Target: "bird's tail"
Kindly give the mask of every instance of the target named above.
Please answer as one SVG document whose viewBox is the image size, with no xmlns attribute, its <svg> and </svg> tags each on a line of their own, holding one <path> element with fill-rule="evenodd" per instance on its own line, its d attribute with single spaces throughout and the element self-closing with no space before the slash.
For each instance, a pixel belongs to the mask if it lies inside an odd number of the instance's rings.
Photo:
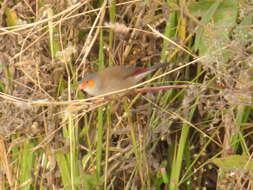
<svg viewBox="0 0 253 190">
<path fill-rule="evenodd" d="M 140 69 L 133 73 L 132 76 L 134 76 L 136 79 L 138 81 L 142 79 L 149 74 L 160 68 L 164 67 L 165 66 L 169 64 L 166 62 L 164 63 L 158 64 L 153 66 L 150 68 L 148 68 Z"/>
</svg>

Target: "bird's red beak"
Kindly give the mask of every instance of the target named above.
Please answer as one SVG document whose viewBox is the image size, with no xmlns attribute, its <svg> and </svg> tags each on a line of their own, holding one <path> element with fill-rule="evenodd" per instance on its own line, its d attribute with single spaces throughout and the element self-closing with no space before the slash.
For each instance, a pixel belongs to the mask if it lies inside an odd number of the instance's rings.
<svg viewBox="0 0 253 190">
<path fill-rule="evenodd" d="M 84 90 L 86 87 L 86 83 L 83 82 L 79 85 L 78 90 Z"/>
</svg>

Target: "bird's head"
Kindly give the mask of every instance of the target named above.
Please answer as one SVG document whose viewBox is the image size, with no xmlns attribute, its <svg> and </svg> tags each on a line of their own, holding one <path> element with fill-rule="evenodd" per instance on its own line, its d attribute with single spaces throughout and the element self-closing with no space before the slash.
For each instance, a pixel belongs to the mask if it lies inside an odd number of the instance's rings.
<svg viewBox="0 0 253 190">
<path fill-rule="evenodd" d="M 79 90 L 82 90 L 86 92 L 91 95 L 97 95 L 97 93 L 99 89 L 100 84 L 100 80 L 99 79 L 95 73 L 87 75 L 80 83 L 79 86 Z"/>
</svg>

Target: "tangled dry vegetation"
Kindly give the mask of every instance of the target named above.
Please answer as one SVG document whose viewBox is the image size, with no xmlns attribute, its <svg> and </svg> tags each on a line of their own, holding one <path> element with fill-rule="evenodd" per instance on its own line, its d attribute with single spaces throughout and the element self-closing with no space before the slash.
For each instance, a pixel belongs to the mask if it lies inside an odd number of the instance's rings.
<svg viewBox="0 0 253 190">
<path fill-rule="evenodd" d="M 2 0 L 0 12 L 0 102 L 0 182 L 2 189 L 176 189 L 253 189 L 252 174 L 253 163 L 251 159 L 253 138 L 252 119 L 253 29 L 252 3 L 246 1 L 222 0 L 205 0 L 201 1 L 185 0 L 116 1 L 36 0 Z M 148 67 L 160 62 L 168 62 L 168 66 L 153 75 L 138 88 L 178 85 L 178 89 L 171 89 L 132 94 L 128 96 L 105 99 L 98 97 L 91 98 L 77 90 L 80 79 L 89 72 L 98 70 L 111 65 L 129 65 L 134 64 Z"/>
</svg>

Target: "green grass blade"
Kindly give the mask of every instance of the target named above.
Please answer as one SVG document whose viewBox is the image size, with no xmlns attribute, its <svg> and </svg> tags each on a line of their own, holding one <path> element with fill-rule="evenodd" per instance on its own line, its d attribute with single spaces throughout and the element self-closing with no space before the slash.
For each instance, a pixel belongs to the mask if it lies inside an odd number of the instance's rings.
<svg viewBox="0 0 253 190">
<path fill-rule="evenodd" d="M 171 170 L 170 185 L 170 189 L 173 190 L 177 190 L 178 188 L 178 186 L 182 164 L 184 158 L 184 154 L 185 148 L 189 133 L 190 126 L 188 124 L 184 123 L 182 127 L 182 129 L 180 139 L 176 156 L 173 164 Z M 195 107 L 191 109 L 188 116 L 188 121 L 191 121 L 196 108 L 197 107 Z"/>
<path fill-rule="evenodd" d="M 31 151 L 31 150 L 34 146 L 32 142 L 27 141 L 23 146 L 23 148 L 21 151 L 21 155 L 20 172 L 19 182 L 21 185 L 21 190 L 30 190 L 32 186 L 32 170 L 34 166 L 34 162 L 35 158 L 34 152 Z"/>
</svg>

